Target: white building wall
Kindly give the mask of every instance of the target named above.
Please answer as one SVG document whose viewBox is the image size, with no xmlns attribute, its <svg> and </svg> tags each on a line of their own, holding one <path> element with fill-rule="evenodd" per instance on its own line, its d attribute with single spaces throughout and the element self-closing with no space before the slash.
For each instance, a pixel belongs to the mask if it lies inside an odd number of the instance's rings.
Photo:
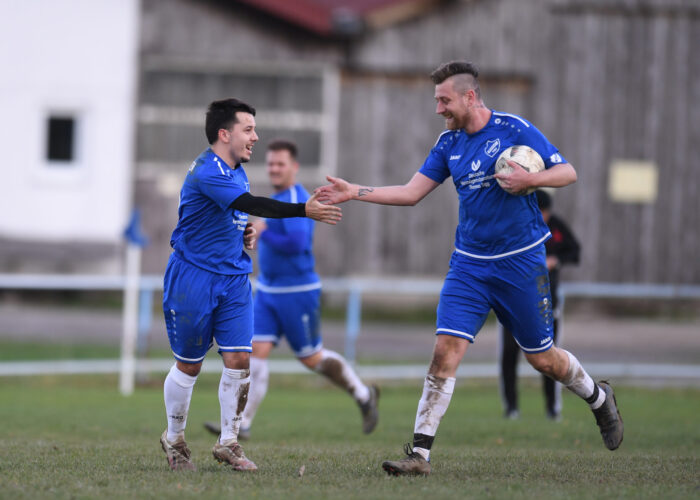
<svg viewBox="0 0 700 500">
<path fill-rule="evenodd" d="M 134 122 L 138 45 L 139 0 L 0 0 L 0 167 L 2 182 L 0 186 L 0 237 L 58 242 L 67 241 L 117 242 L 128 220 L 131 205 Z M 52 166 L 46 158 L 47 122 L 49 115 L 64 112 L 74 115 L 78 119 L 76 161 L 68 166 Z"/>
</svg>

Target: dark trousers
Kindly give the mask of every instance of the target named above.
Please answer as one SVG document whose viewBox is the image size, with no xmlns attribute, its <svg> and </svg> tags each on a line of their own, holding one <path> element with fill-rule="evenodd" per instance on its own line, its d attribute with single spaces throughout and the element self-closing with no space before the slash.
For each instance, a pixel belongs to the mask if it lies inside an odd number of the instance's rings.
<svg viewBox="0 0 700 500">
<path fill-rule="evenodd" d="M 521 350 L 510 332 L 502 325 L 500 329 L 501 341 L 500 372 L 500 380 L 505 412 L 508 414 L 518 410 L 517 371 L 517 366 Z M 557 387 L 557 382 L 546 376 L 542 375 L 543 383 L 543 390 L 545 398 L 545 407 L 548 416 L 553 418 L 559 415 L 561 410 L 561 406 L 560 387 Z M 558 320 L 554 318 L 553 325 L 553 336 L 555 345 L 557 344 L 558 324 Z"/>
</svg>

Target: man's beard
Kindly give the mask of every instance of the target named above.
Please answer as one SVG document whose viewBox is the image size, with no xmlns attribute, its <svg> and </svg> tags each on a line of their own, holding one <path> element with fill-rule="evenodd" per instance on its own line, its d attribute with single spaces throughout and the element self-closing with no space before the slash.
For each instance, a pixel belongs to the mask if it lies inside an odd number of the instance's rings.
<svg viewBox="0 0 700 500">
<path fill-rule="evenodd" d="M 445 121 L 445 125 L 446 129 L 451 130 L 456 130 L 461 128 L 463 127 L 460 127 L 458 122 L 453 117 L 450 119 L 446 119 Z"/>
</svg>

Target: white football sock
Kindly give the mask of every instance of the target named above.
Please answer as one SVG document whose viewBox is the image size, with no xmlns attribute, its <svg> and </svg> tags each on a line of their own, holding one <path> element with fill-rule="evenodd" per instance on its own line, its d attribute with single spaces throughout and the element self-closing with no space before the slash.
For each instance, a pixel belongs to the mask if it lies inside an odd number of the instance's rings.
<svg viewBox="0 0 700 500">
<path fill-rule="evenodd" d="M 576 357 L 568 351 L 564 350 L 569 359 L 569 368 L 567 374 L 560 382 L 574 393 L 588 402 L 591 409 L 596 409 L 600 407 L 605 400 L 605 392 L 602 390 L 596 390 L 597 387 L 593 380 L 584 369 Z"/>
<path fill-rule="evenodd" d="M 358 403 L 366 403 L 370 397 L 370 390 L 361 380 L 348 362 L 339 354 L 333 351 L 322 349 L 320 362 L 314 367 L 314 371 L 323 375 L 339 386 L 348 391 Z"/>
<path fill-rule="evenodd" d="M 269 368 L 267 359 L 264 359 L 250 356 L 250 379 L 251 383 L 246 406 L 243 415 L 241 423 L 241 427 L 247 429 L 251 427 L 253 419 L 259 406 L 265 397 L 268 388 L 269 376 Z"/>
<path fill-rule="evenodd" d="M 242 415 L 247 401 L 250 384 L 250 370 L 246 369 L 235 369 L 223 368 L 222 374 L 219 387 L 219 398 L 221 409 L 221 433 L 219 442 L 222 444 L 229 444 L 237 441 Z"/>
<path fill-rule="evenodd" d="M 197 376 L 191 376 L 179 370 L 176 365 L 173 365 L 165 379 L 164 386 L 164 398 L 168 425 L 166 438 L 172 444 L 180 438 L 184 439 L 184 436 L 191 397 Z"/>
<path fill-rule="evenodd" d="M 428 436 L 435 436 L 440 422 L 444 415 L 449 405 L 454 389 L 456 378 L 454 377 L 442 378 L 429 374 L 425 377 L 423 392 L 418 405 L 414 429 L 414 434 L 422 434 Z M 429 458 L 430 450 L 426 448 L 414 447 L 413 451 L 421 454 L 427 461 Z"/>
</svg>

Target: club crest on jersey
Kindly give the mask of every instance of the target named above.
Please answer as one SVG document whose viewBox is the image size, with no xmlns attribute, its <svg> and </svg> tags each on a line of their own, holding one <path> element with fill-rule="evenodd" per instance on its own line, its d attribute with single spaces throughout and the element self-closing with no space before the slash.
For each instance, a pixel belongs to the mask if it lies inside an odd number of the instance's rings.
<svg viewBox="0 0 700 500">
<path fill-rule="evenodd" d="M 480 168 L 481 164 L 480 160 L 475 160 L 477 161 L 472 161 L 471 165 L 471 169 L 474 171 L 476 171 Z"/>
<path fill-rule="evenodd" d="M 487 141 L 485 146 L 484 153 L 490 157 L 495 157 L 495 155 L 499 152 L 500 148 L 500 139 L 494 139 L 496 140 L 491 140 Z"/>
</svg>

